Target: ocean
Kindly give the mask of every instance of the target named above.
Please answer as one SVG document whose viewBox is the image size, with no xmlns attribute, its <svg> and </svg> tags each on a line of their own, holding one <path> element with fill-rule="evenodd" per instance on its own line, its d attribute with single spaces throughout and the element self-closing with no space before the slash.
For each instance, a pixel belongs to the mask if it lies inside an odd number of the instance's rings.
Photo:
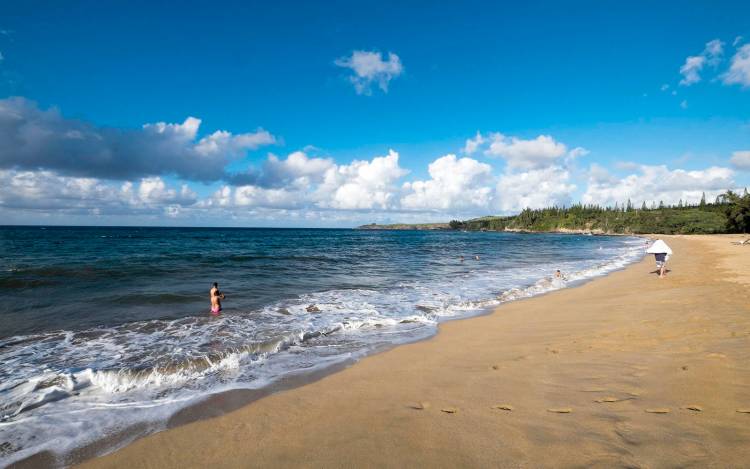
<svg viewBox="0 0 750 469">
<path fill-rule="evenodd" d="M 555 234 L 419 231 L 375 231 L 336 229 L 248 229 L 92 227 L 5 227 L 0 230 L 0 466 L 44 450 L 56 452 L 60 466 L 70 463 L 70 450 L 138 426 L 140 433 L 162 430 L 175 412 L 219 392 L 237 389 L 262 389 L 287 376 L 310 373 L 353 360 L 390 346 L 434 336 L 439 322 L 480 314 L 503 302 L 528 297 L 571 286 L 623 267 L 643 257 L 643 242 L 640 238 Z M 210 316 L 208 292 L 214 281 L 226 295 L 221 316 Z M 554 278 L 555 269 L 561 269 L 565 279 Z"/>
</svg>

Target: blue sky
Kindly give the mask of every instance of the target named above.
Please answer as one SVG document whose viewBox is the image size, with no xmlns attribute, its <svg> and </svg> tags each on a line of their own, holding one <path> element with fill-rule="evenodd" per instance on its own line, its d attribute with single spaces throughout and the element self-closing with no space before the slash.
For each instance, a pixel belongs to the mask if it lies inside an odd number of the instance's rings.
<svg viewBox="0 0 750 469">
<path fill-rule="evenodd" d="M 0 7 L 0 99 L 24 98 L 23 112 L 59 111 L 55 132 L 81 123 L 95 133 L 111 129 L 141 131 L 144 123 L 182 123 L 191 115 L 202 120 L 195 141 L 222 129 L 236 136 L 266 130 L 274 142 L 244 146 L 212 161 L 228 174 L 253 168 L 261 173 L 270 151 L 282 161 L 295 151 L 305 152 L 304 166 L 319 158 L 318 173 L 278 169 L 248 186 L 254 197 L 237 205 L 237 183 L 218 176 L 208 182 L 166 164 L 114 174 L 105 170 L 88 174 L 83 163 L 61 162 L 88 150 L 77 147 L 64 154 L 41 155 L 19 150 L 11 132 L 0 133 L 0 151 L 19 156 L 0 158 L 6 187 L 27 188 L 0 196 L 0 207 L 5 219 L 21 223 L 160 224 L 350 226 L 367 221 L 426 220 L 516 211 L 524 206 L 585 200 L 609 203 L 617 192 L 669 200 L 750 185 L 750 90 L 745 80 L 742 47 L 750 42 L 750 5 L 746 2 L 529 2 L 522 4 L 403 2 L 189 2 L 177 8 L 168 2 L 4 2 Z M 525 150 L 536 163 L 509 165 L 515 150 L 511 139 L 532 142 L 544 135 L 561 145 L 543 162 Z M 355 180 L 353 160 L 371 162 L 392 150 L 398 153 L 397 167 L 378 174 L 383 182 Z M 379 69 L 361 91 L 350 78 L 359 72 L 352 63 L 358 52 L 375 61 Z M 122 185 L 129 181 L 137 189 L 145 177 L 158 189 L 151 198 L 123 202 Z M 488 144 L 469 155 L 464 144 L 479 131 L 487 143 L 501 133 L 509 144 L 492 154 Z M 77 178 L 94 178 L 104 189 L 79 188 L 63 195 L 31 184 L 81 185 Z M 687 76 L 679 71 L 689 57 L 703 57 L 696 82 L 679 84 Z M 430 172 L 430 164 L 448 154 L 456 154 L 455 164 L 449 161 Z M 652 178 L 643 166 L 665 166 L 668 172 Z M 719 39 L 722 53 L 710 56 L 706 43 Z M 18 114 L 19 102 L 6 101 L 6 112 Z M 184 184 L 191 196 L 169 197 Z M 430 203 L 436 196 L 454 190 L 449 200 Z M 324 183 L 326 169 L 338 174 L 338 180 Z M 213 196 L 229 186 L 229 202 Z M 191 158 L 154 152 L 149 158 Z M 615 184 L 631 175 L 636 177 L 626 187 Z M 713 167 L 726 169 L 725 173 L 699 173 Z M 546 190 L 539 182 L 551 180 L 559 184 Z M 581 156 L 569 157 L 572 148 L 586 149 Z M 117 154 L 126 166 L 132 154 Z M 481 187 L 490 192 L 460 194 Z M 530 185 L 544 194 L 523 192 Z M 735 79 L 726 78 L 734 65 Z"/>
</svg>

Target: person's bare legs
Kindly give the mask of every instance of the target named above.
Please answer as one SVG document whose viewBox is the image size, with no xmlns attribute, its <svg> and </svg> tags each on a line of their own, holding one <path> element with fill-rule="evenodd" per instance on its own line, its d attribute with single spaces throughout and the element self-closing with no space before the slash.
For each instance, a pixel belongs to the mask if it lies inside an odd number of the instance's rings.
<svg viewBox="0 0 750 469">
<path fill-rule="evenodd" d="M 666 263 L 664 263 L 660 268 L 659 274 L 659 278 L 664 278 L 666 274 Z"/>
</svg>

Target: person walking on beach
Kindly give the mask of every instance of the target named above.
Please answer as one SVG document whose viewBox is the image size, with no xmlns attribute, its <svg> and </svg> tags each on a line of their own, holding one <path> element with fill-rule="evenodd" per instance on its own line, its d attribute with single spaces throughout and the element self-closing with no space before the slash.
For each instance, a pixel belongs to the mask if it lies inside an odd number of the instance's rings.
<svg viewBox="0 0 750 469">
<path fill-rule="evenodd" d="M 672 254 L 671 248 L 662 240 L 658 238 L 646 251 L 647 253 L 654 254 L 659 278 L 665 278 L 667 271 L 666 264 Z"/>
<path fill-rule="evenodd" d="M 211 314 L 213 315 L 217 315 L 222 311 L 221 302 L 225 297 L 224 294 L 219 291 L 217 282 L 214 282 L 210 292 Z"/>
</svg>

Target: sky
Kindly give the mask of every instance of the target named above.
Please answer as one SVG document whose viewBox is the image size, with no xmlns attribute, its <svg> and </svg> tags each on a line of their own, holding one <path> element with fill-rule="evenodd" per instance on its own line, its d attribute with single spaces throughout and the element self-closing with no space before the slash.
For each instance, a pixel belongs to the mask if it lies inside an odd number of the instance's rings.
<svg viewBox="0 0 750 469">
<path fill-rule="evenodd" d="M 0 2 L 0 224 L 346 227 L 367 223 L 447 221 L 579 202 L 606 205 L 693 202 L 750 185 L 750 2 L 492 2 L 192 2 L 74 2 Z"/>
</svg>

